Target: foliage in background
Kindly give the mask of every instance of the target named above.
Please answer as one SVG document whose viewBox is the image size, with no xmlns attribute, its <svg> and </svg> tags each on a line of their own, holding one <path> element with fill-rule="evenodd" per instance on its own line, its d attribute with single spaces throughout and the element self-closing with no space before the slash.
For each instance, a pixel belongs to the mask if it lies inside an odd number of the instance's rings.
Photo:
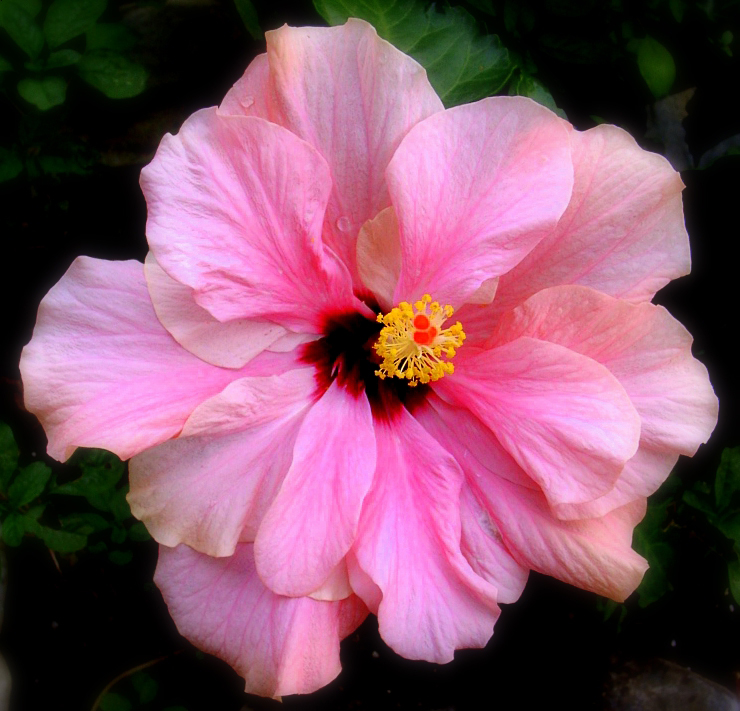
<svg viewBox="0 0 740 711">
<path fill-rule="evenodd" d="M 17 444 L 9 427 L 0 422 L 0 528 L 4 544 L 15 548 L 26 538 L 38 538 L 52 551 L 63 555 L 85 550 L 94 553 L 106 553 L 109 560 L 117 565 L 130 562 L 133 556 L 130 544 L 150 539 L 143 523 L 133 520 L 126 498 L 128 485 L 123 483 L 125 466 L 114 454 L 100 450 L 83 450 L 77 453 L 57 476 L 45 462 L 37 461 L 22 465 Z"/>
</svg>

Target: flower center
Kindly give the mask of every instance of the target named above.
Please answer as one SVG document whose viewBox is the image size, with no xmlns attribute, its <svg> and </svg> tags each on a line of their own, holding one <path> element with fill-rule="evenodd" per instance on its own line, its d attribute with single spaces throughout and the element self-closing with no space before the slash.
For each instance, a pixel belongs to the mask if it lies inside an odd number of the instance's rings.
<svg viewBox="0 0 740 711">
<path fill-rule="evenodd" d="M 447 328 L 443 328 L 443 323 L 453 315 L 453 308 L 448 305 L 443 307 L 437 302 L 432 302 L 430 294 L 426 294 L 412 306 L 409 302 L 402 302 L 385 315 L 379 313 L 377 320 L 383 327 L 373 347 L 383 360 L 375 374 L 381 378 L 392 377 L 407 379 L 409 387 L 429 383 L 454 372 L 453 364 L 442 358 L 451 359 L 465 339 L 465 334 L 459 321 Z"/>
</svg>

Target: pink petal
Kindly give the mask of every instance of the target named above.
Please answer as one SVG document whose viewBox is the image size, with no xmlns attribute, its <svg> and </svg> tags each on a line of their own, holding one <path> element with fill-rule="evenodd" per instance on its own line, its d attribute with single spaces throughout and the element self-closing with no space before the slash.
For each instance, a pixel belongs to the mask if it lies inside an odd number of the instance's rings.
<svg viewBox="0 0 740 711">
<path fill-rule="evenodd" d="M 671 280 L 688 273 L 690 269 L 689 241 L 684 224 L 681 197 L 683 182 L 664 157 L 642 150 L 628 133 L 614 126 L 602 125 L 582 133 L 574 130 L 571 135 L 575 176 L 572 199 L 556 230 L 549 235 L 514 269 L 502 278 L 497 301 L 498 312 L 511 308 L 543 288 L 565 284 L 579 284 L 592 287 L 610 295 L 632 301 L 650 301 L 654 294 Z"/>
<path fill-rule="evenodd" d="M 459 504 L 462 475 L 456 461 L 436 443 L 406 411 L 402 410 L 394 424 L 375 422 L 378 451 L 375 481 L 363 507 L 358 537 L 348 562 L 352 587 L 377 611 L 381 636 L 397 652 L 406 658 L 448 663 L 456 648 L 485 646 L 499 613 L 493 587 L 475 575 L 460 551 L 461 530 Z M 356 575 L 358 569 L 365 575 Z"/>
<path fill-rule="evenodd" d="M 321 586 L 344 557 L 354 542 L 363 501 L 371 485 L 375 468 L 375 439 L 370 405 L 364 393 L 357 397 L 344 389 L 335 381 L 305 417 L 294 449 L 293 462 L 278 495 L 262 522 L 255 543 L 255 557 L 260 576 L 267 586 L 277 593 L 293 596 L 307 595 Z"/>
<path fill-rule="evenodd" d="M 561 286 L 542 291 L 502 318 L 497 331 L 490 340 L 491 344 L 501 343 L 525 336 L 556 343 L 600 362 L 617 378 L 629 396 L 641 419 L 641 451 L 640 458 L 628 465 L 620 478 L 619 495 L 583 509 L 578 507 L 567 515 L 597 514 L 607 502 L 613 505 L 649 495 L 664 481 L 679 454 L 693 455 L 701 443 L 706 442 L 717 421 L 718 402 L 710 384 L 706 368 L 691 355 L 692 338 L 685 328 L 662 307 L 647 303 L 631 304 L 581 286 Z M 566 515 L 565 509 L 558 514 Z"/>
<path fill-rule="evenodd" d="M 307 598 L 289 598 L 276 595 L 263 586 L 255 570 L 251 545 L 241 544 L 231 558 L 214 558 L 200 554 L 184 546 L 173 549 L 161 547 L 155 578 L 179 631 L 200 648 L 225 660 L 246 680 L 246 692 L 275 697 L 291 694 L 312 692 L 332 681 L 340 672 L 339 641 L 358 627 L 368 612 L 356 595 L 338 602 L 322 602 Z"/>
<path fill-rule="evenodd" d="M 463 304 L 485 282 L 513 269 L 557 223 L 569 201 L 572 184 L 572 168 L 567 128 L 553 113 L 530 100 L 517 97 L 496 97 L 436 114 L 415 127 L 402 142 L 387 169 L 387 181 L 400 226 L 403 265 L 394 301 L 413 300 L 427 292 L 442 303 Z"/>
<path fill-rule="evenodd" d="M 435 383 L 435 390 L 459 406 L 468 407 L 495 435 L 516 461 L 544 491 L 551 504 L 579 503 L 595 499 L 611 490 L 626 462 L 636 452 L 640 434 L 640 419 L 623 388 L 605 367 L 584 356 L 552 343 L 523 337 L 491 350 L 460 352 L 455 362 L 455 373 Z"/>
<path fill-rule="evenodd" d="M 219 113 L 230 115 L 256 116 L 272 121 L 271 115 L 269 77 L 269 63 L 267 54 L 259 54 L 249 65 L 243 75 L 228 92 L 218 108 Z"/>
<path fill-rule="evenodd" d="M 177 136 L 165 135 L 153 161 L 142 172 L 141 182 L 148 204 L 147 237 L 156 260 L 171 277 L 193 289 L 195 301 L 221 321 L 252 318 L 275 321 L 296 331 L 318 332 L 326 311 L 353 310 L 360 304 L 352 295 L 349 274 L 323 246 L 321 234 L 325 207 L 331 188 L 331 177 L 325 161 L 314 149 L 283 128 L 257 118 L 217 114 L 217 109 L 206 109 L 193 114 L 183 125 Z"/>
<path fill-rule="evenodd" d="M 573 521 L 560 521 L 552 514 L 545 498 L 540 492 L 513 484 L 502 478 L 484 475 L 474 476 L 476 464 L 465 462 L 472 468 L 468 479 L 477 482 L 479 500 L 483 502 L 498 528 L 507 548 L 521 564 L 581 588 L 622 601 L 638 586 L 647 567 L 646 561 L 631 549 L 632 534 L 634 527 L 645 514 L 645 501 L 636 502 L 616 510 L 601 518 Z"/>
<path fill-rule="evenodd" d="M 178 438 L 138 454 L 130 462 L 130 492 L 127 497 L 133 514 L 145 523 L 152 536 L 161 544 L 172 547 L 182 543 L 210 556 L 231 556 L 240 541 L 252 541 L 290 466 L 297 433 L 306 409 L 296 412 L 289 412 L 270 422 L 228 434 Z"/>
<path fill-rule="evenodd" d="M 296 414 L 306 408 L 314 398 L 317 387 L 313 368 L 299 368 L 282 373 L 261 377 L 245 377 L 234 380 L 218 394 L 204 401 L 195 408 L 182 428 L 182 437 L 202 435 L 224 434 L 262 425 L 289 414 Z"/>
<path fill-rule="evenodd" d="M 178 343 L 195 355 L 211 364 L 223 367 L 240 368 L 259 353 L 289 332 L 278 325 L 269 321 L 240 319 L 223 323 L 217 320 L 207 311 L 195 302 L 192 289 L 172 279 L 159 266 L 150 252 L 146 258 L 144 270 L 151 299 L 157 316 L 162 324 Z"/>
<path fill-rule="evenodd" d="M 200 403 L 221 390 L 240 373 L 207 364 L 178 345 L 160 323 L 152 307 L 143 273 L 143 265 L 137 262 L 112 262 L 80 257 L 41 302 L 33 338 L 23 351 L 21 364 L 27 408 L 40 418 L 49 439 L 48 454 L 60 460 L 68 458 L 77 446 L 107 448 L 125 459 L 178 434 L 192 411 Z"/>
<path fill-rule="evenodd" d="M 361 287 L 356 275 L 355 240 L 361 226 L 390 204 L 384 174 L 386 166 L 409 129 L 428 116 L 444 108 L 428 81 L 425 70 L 415 61 L 378 37 L 374 28 L 363 20 L 350 19 L 345 25 L 331 28 L 292 28 L 286 26 L 266 34 L 269 69 L 268 97 L 264 102 L 261 93 L 262 65 L 250 69 L 249 88 L 236 84 L 234 101 L 227 96 L 231 108 L 237 100 L 247 105 L 249 95 L 255 99 L 247 111 L 266 111 L 263 117 L 287 128 L 313 146 L 327 160 L 333 181 L 333 190 L 327 207 L 324 239 L 353 274 L 356 287 Z"/>
<path fill-rule="evenodd" d="M 464 483 L 461 491 L 460 512 L 462 527 L 461 550 L 475 573 L 496 587 L 498 602 L 511 603 L 518 599 L 526 583 L 529 570 L 518 563 L 507 549 L 499 531 L 488 512 L 479 502 L 474 490 L 476 476 L 499 476 L 519 485 L 531 488 L 537 487 L 498 442 L 490 431 L 468 411 L 450 405 L 432 393 L 422 406 L 414 410 L 414 416 L 431 435 L 460 463 L 475 461 L 473 481 Z M 463 470 L 469 475 L 471 469 L 463 466 Z"/>
<path fill-rule="evenodd" d="M 382 211 L 374 218 L 363 225 L 358 235 L 356 248 L 358 273 L 363 285 L 374 295 L 382 311 L 387 312 L 394 307 L 393 298 L 401 267 L 401 250 L 397 219 L 393 208 L 389 207 Z"/>
</svg>

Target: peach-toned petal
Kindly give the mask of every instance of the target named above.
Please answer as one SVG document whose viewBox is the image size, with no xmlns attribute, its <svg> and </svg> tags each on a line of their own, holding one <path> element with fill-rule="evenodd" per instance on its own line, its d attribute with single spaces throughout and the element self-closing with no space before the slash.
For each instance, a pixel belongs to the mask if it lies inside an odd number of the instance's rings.
<svg viewBox="0 0 740 711">
<path fill-rule="evenodd" d="M 251 544 L 241 544 L 230 558 L 213 558 L 196 552 L 183 545 L 174 549 L 161 546 L 155 578 L 179 631 L 200 648 L 225 660 L 246 680 L 246 692 L 275 697 L 291 694 L 309 693 L 329 683 L 340 673 L 339 642 L 359 625 L 367 614 L 366 608 L 355 595 L 338 602 L 317 601 L 310 598 L 289 598 L 276 595 L 264 587 L 255 570 Z"/>
<path fill-rule="evenodd" d="M 415 61 L 378 37 L 374 28 L 362 20 L 350 19 L 345 25 L 331 28 L 292 28 L 286 26 L 266 34 L 271 87 L 267 118 L 289 129 L 315 147 L 328 162 L 333 182 L 333 190 L 327 208 L 324 239 L 353 274 L 356 287 L 361 287 L 356 275 L 355 242 L 361 226 L 390 204 L 384 174 L 386 166 L 409 129 L 428 116 L 444 108 L 428 81 L 425 70 Z"/>
<path fill-rule="evenodd" d="M 678 454 L 693 455 L 701 443 L 706 442 L 717 421 L 718 403 L 710 383 L 706 369 L 691 353 L 692 338 L 685 328 L 662 307 L 647 303 L 632 304 L 581 286 L 562 286 L 543 290 L 503 317 L 488 343 L 499 344 L 524 336 L 556 343 L 589 357 L 607 367 L 625 389 L 641 419 L 641 450 L 645 450 L 638 459 L 626 467 L 620 479 L 619 494 L 586 509 L 578 508 L 568 514 L 583 517 L 584 513 L 604 513 L 604 504 L 620 505 L 632 491 L 632 500 L 652 494 L 667 476 Z M 558 513 L 566 515 L 566 508 Z"/>
<path fill-rule="evenodd" d="M 279 418 L 232 433 L 181 438 L 175 439 L 136 455 L 129 464 L 130 491 L 127 497 L 133 514 L 145 523 L 152 536 L 161 544 L 172 547 L 183 543 L 209 556 L 232 556 L 239 541 L 253 541 L 265 513 L 271 504 L 290 466 L 296 436 L 308 406 L 307 402 L 302 410 L 290 409 Z"/>
<path fill-rule="evenodd" d="M 205 309 L 198 305 L 193 297 L 192 289 L 174 280 L 161 269 L 150 252 L 145 261 L 144 269 L 150 296 L 157 316 L 162 324 L 179 344 L 200 358 L 214 365 L 239 369 L 260 352 L 288 333 L 283 327 L 269 321 L 240 319 L 223 323 L 217 320 Z"/>
<path fill-rule="evenodd" d="M 216 109 L 205 109 L 188 118 L 176 136 L 165 135 L 153 161 L 142 170 L 141 182 L 148 205 L 147 236 L 156 261 L 172 278 L 193 289 L 195 301 L 221 321 L 252 318 L 274 321 L 298 331 L 319 332 L 323 313 L 329 310 L 354 310 L 361 307 L 352 294 L 349 274 L 323 246 L 321 234 L 324 213 L 332 182 L 326 162 L 313 148 L 283 128 L 257 118 L 217 114 Z"/>
<path fill-rule="evenodd" d="M 269 64 L 267 54 L 263 53 L 254 58 L 247 68 L 244 74 L 234 85 L 226 95 L 218 108 L 219 113 L 230 115 L 257 116 L 272 121 L 272 112 L 270 107 Z"/>
<path fill-rule="evenodd" d="M 389 207 L 382 211 L 374 218 L 366 222 L 360 230 L 356 244 L 358 274 L 363 284 L 375 297 L 382 311 L 387 312 L 394 306 L 393 298 L 401 267 L 401 250 L 397 219 L 393 208 Z"/>
<path fill-rule="evenodd" d="M 356 395 L 345 390 L 336 379 L 303 420 L 294 450 L 292 465 L 275 500 L 261 524 L 255 543 L 255 559 L 260 576 L 268 587 L 279 594 L 294 596 L 307 595 L 321 586 L 344 557 L 355 539 L 363 501 L 371 485 L 375 468 L 375 439 L 370 405 L 364 393 Z"/>
<path fill-rule="evenodd" d="M 541 289 L 564 284 L 579 284 L 591 287 L 610 295 L 632 301 L 650 301 L 655 293 L 671 280 L 688 273 L 690 269 L 689 242 L 684 223 L 681 194 L 683 182 L 664 157 L 642 150 L 628 133 L 614 126 L 601 125 L 582 133 L 574 130 L 571 135 L 575 176 L 572 200 L 556 229 L 549 235 L 516 267 L 501 279 L 496 307 L 501 312 L 513 307 Z"/>
<path fill-rule="evenodd" d="M 591 359 L 558 345 L 526 337 L 522 337 L 490 350 L 461 352 L 455 360 L 455 373 L 435 383 L 435 390 L 459 406 L 467 407 L 488 426 L 516 461 L 543 490 L 551 504 L 578 503 L 594 500 L 611 489 L 627 461 L 636 453 L 640 434 L 640 419 L 623 388 L 605 367 Z"/>
<path fill-rule="evenodd" d="M 207 364 L 178 345 L 157 319 L 148 294 L 142 263 L 133 261 L 111 262 L 81 257 L 75 261 L 62 279 L 42 301 L 33 338 L 23 351 L 21 366 L 27 408 L 40 418 L 49 439 L 49 455 L 61 460 L 68 458 L 76 447 L 96 447 L 109 449 L 124 459 L 178 435 L 188 417 L 198 404 L 219 392 L 241 373 Z"/>
<path fill-rule="evenodd" d="M 474 573 L 460 551 L 461 530 L 459 500 L 462 474 L 455 460 L 403 409 L 394 423 L 376 422 L 377 468 L 373 487 L 365 500 L 356 541 L 349 562 L 350 579 L 353 589 L 363 596 L 367 595 L 366 604 L 377 609 L 380 633 L 388 645 L 407 658 L 441 662 L 451 661 L 456 648 L 485 646 L 500 612 L 496 604 L 495 589 Z M 354 575 L 358 568 L 370 579 Z M 383 599 L 376 599 L 378 589 Z"/>
<path fill-rule="evenodd" d="M 498 528 L 507 548 L 521 564 L 584 589 L 622 601 L 638 586 L 647 567 L 647 562 L 630 548 L 634 526 L 643 518 L 645 510 L 644 500 L 627 505 L 603 517 L 585 520 L 561 521 L 553 515 L 544 496 L 538 491 L 518 486 L 498 477 L 472 475 L 469 479 L 477 484 L 479 500 L 483 502 Z"/>
<path fill-rule="evenodd" d="M 430 117 L 412 129 L 397 150 L 386 172 L 391 198 L 399 220 L 403 262 L 394 301 L 413 301 L 428 292 L 441 302 L 460 306 L 486 282 L 511 270 L 554 228 L 571 198 L 572 167 L 567 128 L 557 116 L 531 100 L 518 97 L 497 97 L 454 108 Z"/>
</svg>

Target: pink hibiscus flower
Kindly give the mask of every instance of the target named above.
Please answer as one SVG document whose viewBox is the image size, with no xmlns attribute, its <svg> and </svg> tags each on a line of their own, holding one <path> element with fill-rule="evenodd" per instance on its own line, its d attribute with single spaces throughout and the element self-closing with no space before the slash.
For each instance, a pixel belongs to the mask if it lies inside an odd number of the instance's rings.
<svg viewBox="0 0 740 711">
<path fill-rule="evenodd" d="M 691 336 L 651 297 L 667 282 L 690 271 L 689 244 L 682 217 L 681 180 L 662 157 L 643 151 L 626 132 L 608 125 L 581 132 L 529 99 L 502 97 L 445 110 L 418 64 L 382 40 L 368 24 L 354 20 L 334 29 L 284 27 L 267 35 L 267 54 L 257 57 L 219 107 L 199 111 L 165 139 L 141 178 L 148 205 L 146 264 L 79 258 L 41 303 L 38 322 L 21 364 L 28 407 L 47 428 L 50 455 L 63 460 L 77 447 L 102 447 L 130 459 L 131 507 L 161 545 L 156 580 L 180 630 L 198 646 L 225 659 L 245 677 L 247 691 L 270 696 L 310 692 L 339 674 L 339 642 L 372 611 L 385 641 L 404 657 L 447 663 L 456 649 L 486 645 L 502 604 L 516 601 L 531 569 L 621 601 L 635 589 L 648 566 L 631 548 L 632 529 L 644 514 L 646 498 L 664 481 L 680 454 L 692 455 L 714 428 L 718 406 L 704 367 L 691 357 Z"/>
</svg>

